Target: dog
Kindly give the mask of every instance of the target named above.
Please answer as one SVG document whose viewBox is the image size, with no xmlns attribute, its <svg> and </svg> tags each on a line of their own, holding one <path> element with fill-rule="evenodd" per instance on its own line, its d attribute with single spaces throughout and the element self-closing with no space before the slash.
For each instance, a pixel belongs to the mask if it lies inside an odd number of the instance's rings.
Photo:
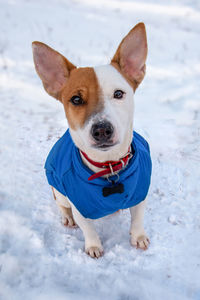
<svg viewBox="0 0 200 300">
<path fill-rule="evenodd" d="M 150 183 L 151 173 L 151 158 L 148 144 L 143 137 L 133 131 L 134 93 L 145 76 L 147 51 L 147 43 L 146 32 L 144 23 L 138 23 L 122 40 L 110 64 L 96 67 L 86 67 L 78 68 L 62 55 L 45 44 L 37 41 L 32 43 L 34 64 L 37 72 L 47 93 L 58 100 L 63 104 L 69 128 L 53 147 L 48 156 L 45 166 L 48 181 L 52 188 L 54 197 L 61 212 L 63 224 L 72 227 L 78 225 L 82 231 L 85 239 L 85 251 L 91 258 L 99 258 L 103 253 L 103 246 L 92 221 L 113 213 L 121 209 L 129 208 L 131 216 L 130 237 L 130 244 L 138 248 L 147 249 L 150 242 L 144 230 L 143 222 L 146 199 Z"/>
</svg>

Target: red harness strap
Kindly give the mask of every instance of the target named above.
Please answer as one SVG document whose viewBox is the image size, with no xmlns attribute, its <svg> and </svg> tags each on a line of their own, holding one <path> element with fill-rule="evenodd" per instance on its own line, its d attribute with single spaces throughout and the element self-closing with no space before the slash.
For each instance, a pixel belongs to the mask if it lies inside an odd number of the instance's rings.
<svg viewBox="0 0 200 300">
<path fill-rule="evenodd" d="M 131 150 L 130 152 L 131 147 L 129 147 L 128 153 L 118 161 L 114 161 L 98 162 L 94 161 L 87 156 L 87 154 L 81 151 L 82 154 L 87 160 L 89 162 L 96 167 L 104 169 L 104 170 L 98 172 L 92 175 L 88 178 L 89 181 L 97 178 L 102 176 L 111 174 L 111 176 L 114 175 L 115 172 L 120 170 L 124 168 L 128 163 L 132 155 Z"/>
</svg>

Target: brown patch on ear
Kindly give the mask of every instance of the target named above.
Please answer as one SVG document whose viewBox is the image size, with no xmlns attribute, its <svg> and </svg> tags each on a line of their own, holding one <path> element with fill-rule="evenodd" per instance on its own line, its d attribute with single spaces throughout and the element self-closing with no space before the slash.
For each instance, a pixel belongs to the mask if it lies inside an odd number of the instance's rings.
<svg viewBox="0 0 200 300">
<path fill-rule="evenodd" d="M 67 119 L 70 127 L 74 130 L 83 127 L 86 122 L 93 115 L 98 112 L 102 110 L 103 106 L 103 101 L 101 95 L 100 89 L 97 78 L 95 72 L 93 68 L 78 68 L 73 70 L 72 71 L 68 81 L 62 92 L 62 103 L 63 103 Z M 74 106 L 70 101 L 71 98 L 76 95 L 80 96 L 83 100 L 85 104 Z"/>
<path fill-rule="evenodd" d="M 122 71 L 118 63 L 116 62 L 112 62 L 112 60 L 110 64 L 116 69 L 117 69 L 117 70 L 126 80 L 132 87 L 134 91 L 136 90 L 139 84 L 136 84 L 138 83 L 134 80 L 130 80 L 126 74 Z"/>
<path fill-rule="evenodd" d="M 147 55 L 147 43 L 146 32 L 144 23 L 139 23 L 134 27 L 122 41 L 119 46 L 112 60 L 111 59 L 111 64 L 121 73 L 122 73 L 135 90 L 144 78 L 145 74 L 146 67 L 145 63 Z"/>
<path fill-rule="evenodd" d="M 59 100 L 61 100 L 61 92 L 67 81 L 69 77 L 71 70 L 75 69 L 76 67 L 63 56 L 61 54 L 45 44 L 40 42 L 36 41 L 32 43 L 33 55 L 35 66 L 37 72 L 42 81 L 44 87 L 47 93 Z"/>
</svg>

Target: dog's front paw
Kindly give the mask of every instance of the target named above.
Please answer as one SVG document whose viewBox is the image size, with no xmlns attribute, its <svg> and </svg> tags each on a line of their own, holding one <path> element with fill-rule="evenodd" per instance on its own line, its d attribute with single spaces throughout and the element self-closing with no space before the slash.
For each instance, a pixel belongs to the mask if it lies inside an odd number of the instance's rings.
<svg viewBox="0 0 200 300">
<path fill-rule="evenodd" d="M 138 233 L 134 232 L 136 233 L 131 233 L 131 239 L 130 241 L 132 246 L 145 250 L 147 250 L 150 243 L 150 241 L 146 234 L 144 233 L 146 232 Z"/>
<path fill-rule="evenodd" d="M 101 247 L 97 247 L 93 246 L 88 248 L 84 251 L 91 257 L 94 258 L 98 258 L 102 256 L 103 254 L 103 248 Z"/>
</svg>

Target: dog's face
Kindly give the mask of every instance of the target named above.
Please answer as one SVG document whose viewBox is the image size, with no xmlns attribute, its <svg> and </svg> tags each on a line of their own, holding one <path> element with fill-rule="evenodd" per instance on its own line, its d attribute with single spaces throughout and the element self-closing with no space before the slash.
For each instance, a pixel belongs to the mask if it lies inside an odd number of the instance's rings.
<svg viewBox="0 0 200 300">
<path fill-rule="evenodd" d="M 138 23 L 122 41 L 109 65 L 92 68 L 77 68 L 60 54 L 46 45 L 39 42 L 33 42 L 33 50 L 35 66 L 38 74 L 42 80 L 45 90 L 52 96 L 59 100 L 63 103 L 72 138 L 77 147 L 86 153 L 93 159 L 98 158 L 98 162 L 107 159 L 117 159 L 126 153 L 131 142 L 133 129 L 133 115 L 134 107 L 133 98 L 135 90 L 142 80 L 145 74 L 145 64 L 147 53 L 147 45 L 145 28 L 143 23 Z"/>
<path fill-rule="evenodd" d="M 132 139 L 133 98 L 133 89 L 118 71 L 112 65 L 100 66 L 102 67 L 76 69 L 69 80 L 69 83 L 63 91 L 62 98 L 70 128 L 70 132 L 73 139 L 78 148 L 85 152 L 91 157 L 95 157 L 99 160 L 104 160 L 105 152 L 109 152 L 111 156 L 115 156 L 121 154 L 123 150 L 127 151 Z M 108 153 L 106 153 L 106 157 L 108 157 Z M 80 76 L 79 80 L 76 79 Z"/>
</svg>

